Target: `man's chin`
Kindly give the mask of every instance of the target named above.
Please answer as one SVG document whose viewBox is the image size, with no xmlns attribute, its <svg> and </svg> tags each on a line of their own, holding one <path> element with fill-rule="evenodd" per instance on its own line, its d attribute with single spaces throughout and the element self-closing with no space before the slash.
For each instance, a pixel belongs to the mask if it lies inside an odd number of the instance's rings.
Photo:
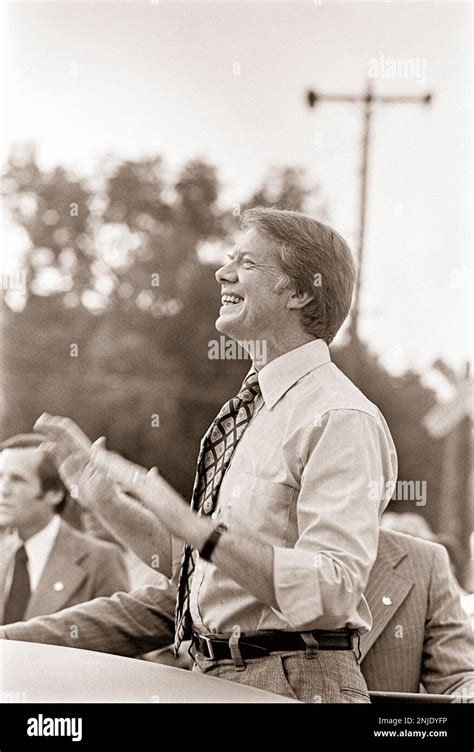
<svg viewBox="0 0 474 752">
<path fill-rule="evenodd" d="M 238 330 L 238 326 L 236 322 L 232 322 L 231 317 L 225 314 L 218 317 L 215 323 L 215 327 L 217 331 L 233 339 L 237 339 L 239 335 Z"/>
<path fill-rule="evenodd" d="M 10 529 L 14 527 L 14 520 L 11 516 L 4 514 L 0 514 L 0 533 L 3 531 Z"/>
</svg>

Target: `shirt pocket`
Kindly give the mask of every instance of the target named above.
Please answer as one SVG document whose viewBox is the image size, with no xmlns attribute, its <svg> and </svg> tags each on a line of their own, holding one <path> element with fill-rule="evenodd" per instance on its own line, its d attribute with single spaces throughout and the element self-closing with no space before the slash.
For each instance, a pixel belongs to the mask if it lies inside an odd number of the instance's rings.
<svg viewBox="0 0 474 752">
<path fill-rule="evenodd" d="M 235 523 L 246 527 L 258 533 L 269 543 L 273 545 L 284 545 L 288 535 L 291 509 L 297 495 L 297 489 L 286 484 L 272 481 L 246 473 L 241 473 L 233 487 L 233 492 L 226 506 L 225 518 L 230 524 Z"/>
</svg>

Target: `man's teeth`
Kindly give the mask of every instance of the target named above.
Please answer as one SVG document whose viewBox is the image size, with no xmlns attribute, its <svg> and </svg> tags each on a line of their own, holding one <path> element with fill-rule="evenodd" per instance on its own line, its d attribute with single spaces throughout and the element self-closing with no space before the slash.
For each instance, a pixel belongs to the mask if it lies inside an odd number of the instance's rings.
<svg viewBox="0 0 474 752">
<path fill-rule="evenodd" d="M 230 295 L 225 295 L 221 296 L 222 304 L 237 304 L 241 302 L 242 302 L 242 298 L 237 297 L 237 296 Z"/>
</svg>

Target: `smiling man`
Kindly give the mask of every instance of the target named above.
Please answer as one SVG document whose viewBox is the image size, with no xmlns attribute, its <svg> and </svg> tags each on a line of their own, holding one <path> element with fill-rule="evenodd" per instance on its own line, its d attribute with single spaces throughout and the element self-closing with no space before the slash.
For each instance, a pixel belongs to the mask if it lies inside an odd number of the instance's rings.
<svg viewBox="0 0 474 752">
<path fill-rule="evenodd" d="M 350 250 L 341 236 L 328 226 L 300 213 L 256 208 L 243 214 L 243 233 L 227 263 L 215 274 L 222 291 L 222 304 L 216 324 L 217 330 L 239 342 L 265 342 L 265 360 L 253 364 L 240 389 L 222 408 L 201 442 L 191 508 L 162 491 L 153 472 L 145 478 L 140 469 L 121 479 L 148 508 L 135 504 L 121 490 L 94 492 L 94 484 L 100 483 L 99 454 L 90 451 L 88 439 L 67 419 L 44 416 L 37 426 L 56 444 L 53 448 L 64 475 L 75 478 L 94 512 L 143 558 L 175 581 L 178 588 L 175 647 L 188 637 L 193 641 L 195 670 L 309 702 L 369 702 L 366 687 L 357 659 L 358 636 L 371 628 L 371 615 L 363 594 L 377 553 L 379 518 L 389 499 L 373 496 L 374 481 L 396 482 L 397 455 L 382 413 L 332 364 L 328 347 L 349 313 L 355 272 Z M 178 547 L 185 543 L 181 566 L 174 566 Z"/>
</svg>

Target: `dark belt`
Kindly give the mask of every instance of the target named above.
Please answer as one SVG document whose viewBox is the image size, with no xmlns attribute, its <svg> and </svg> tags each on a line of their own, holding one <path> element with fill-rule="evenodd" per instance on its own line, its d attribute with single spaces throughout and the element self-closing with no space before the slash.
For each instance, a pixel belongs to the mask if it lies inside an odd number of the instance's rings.
<svg viewBox="0 0 474 752">
<path fill-rule="evenodd" d="M 300 634 L 296 632 L 275 631 L 271 632 L 246 635 L 240 637 L 238 643 L 240 652 L 243 659 L 248 659 L 262 657 L 275 652 L 305 650 L 309 647 Z M 311 634 L 316 641 L 315 649 L 324 650 L 352 650 L 354 638 L 359 634 L 356 630 L 343 629 L 334 631 L 314 630 L 304 634 Z M 229 643 L 229 637 L 216 637 L 193 632 L 192 643 L 199 654 L 206 658 L 221 660 L 232 658 Z"/>
</svg>

